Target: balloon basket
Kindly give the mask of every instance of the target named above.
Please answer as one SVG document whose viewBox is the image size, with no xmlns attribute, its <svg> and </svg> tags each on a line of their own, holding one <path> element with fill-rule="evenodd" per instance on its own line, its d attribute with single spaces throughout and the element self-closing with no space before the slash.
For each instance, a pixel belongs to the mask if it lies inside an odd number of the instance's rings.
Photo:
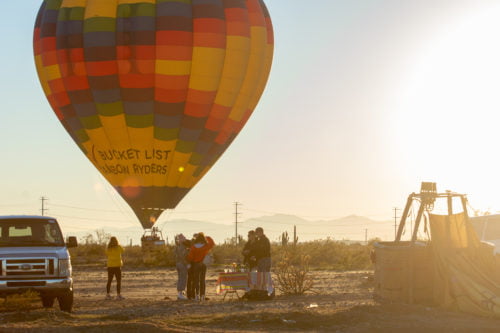
<svg viewBox="0 0 500 333">
<path fill-rule="evenodd" d="M 141 238 L 141 245 L 143 260 L 144 264 L 153 264 L 158 262 L 162 260 L 162 255 L 166 247 L 166 243 L 161 232 L 158 228 L 153 227 L 153 228 L 145 230 L 143 235 Z"/>
</svg>

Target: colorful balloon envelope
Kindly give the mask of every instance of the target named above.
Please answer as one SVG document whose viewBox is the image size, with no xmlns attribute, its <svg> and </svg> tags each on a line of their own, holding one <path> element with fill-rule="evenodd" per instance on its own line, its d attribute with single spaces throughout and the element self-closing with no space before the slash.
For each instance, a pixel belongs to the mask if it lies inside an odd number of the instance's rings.
<svg viewBox="0 0 500 333">
<path fill-rule="evenodd" d="M 144 228 L 150 228 L 164 210 L 174 208 L 213 165 L 241 130 L 259 101 L 267 81 L 272 61 L 274 40 L 271 19 L 262 0 L 44 0 L 37 16 L 34 33 L 34 47 L 35 61 L 41 84 L 50 104 L 61 123 L 87 157 L 132 208 Z"/>
</svg>

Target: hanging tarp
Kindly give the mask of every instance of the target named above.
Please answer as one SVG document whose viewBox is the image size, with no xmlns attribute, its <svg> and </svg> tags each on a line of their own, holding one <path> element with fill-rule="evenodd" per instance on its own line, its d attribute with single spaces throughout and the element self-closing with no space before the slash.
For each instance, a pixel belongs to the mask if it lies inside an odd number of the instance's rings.
<svg viewBox="0 0 500 333">
<path fill-rule="evenodd" d="M 473 217 L 469 218 L 480 240 L 492 244 L 495 248 L 495 253 L 500 255 L 500 214 L 496 214 L 492 215 L 488 215 Z"/>
<path fill-rule="evenodd" d="M 430 214 L 430 221 L 435 268 L 434 285 L 434 299 L 437 304 L 459 310 L 464 312 L 500 318 L 500 257 L 495 255 L 492 248 L 480 242 L 471 224 L 463 213 L 446 216 Z"/>
</svg>

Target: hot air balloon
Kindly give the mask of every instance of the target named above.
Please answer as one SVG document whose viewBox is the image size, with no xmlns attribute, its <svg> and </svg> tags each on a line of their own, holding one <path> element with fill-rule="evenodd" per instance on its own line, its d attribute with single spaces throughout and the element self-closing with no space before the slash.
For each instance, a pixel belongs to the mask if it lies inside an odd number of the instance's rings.
<svg viewBox="0 0 500 333">
<path fill-rule="evenodd" d="M 264 90 L 272 63 L 274 39 L 271 20 L 263 0 L 44 0 L 38 13 L 34 31 L 34 47 L 35 63 L 40 81 L 47 98 L 57 117 L 80 149 L 130 206 L 145 229 L 151 228 L 164 210 L 173 209 L 214 164 L 235 138 L 250 117 Z"/>
</svg>

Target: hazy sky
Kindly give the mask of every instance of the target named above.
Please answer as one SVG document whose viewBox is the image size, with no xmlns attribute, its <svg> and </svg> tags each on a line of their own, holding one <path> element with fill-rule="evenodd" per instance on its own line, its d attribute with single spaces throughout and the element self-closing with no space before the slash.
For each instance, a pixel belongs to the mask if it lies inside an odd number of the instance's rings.
<svg viewBox="0 0 500 333">
<path fill-rule="evenodd" d="M 179 217 L 225 223 L 233 222 L 234 201 L 240 202 L 241 219 L 276 213 L 292 214 L 311 220 L 327 219 L 356 214 L 376 220 L 391 220 L 394 206 L 403 208 L 408 193 L 419 190 L 420 181 L 436 181 L 441 192 L 448 189 L 469 194 L 469 201 L 474 208 L 496 212 L 500 207 L 499 143 L 500 77 L 500 3 L 495 0 L 343 0 L 300 1 L 296 0 L 266 0 L 274 24 L 276 45 L 273 67 L 266 90 L 253 115 L 238 137 L 212 169 L 181 202 L 175 211 L 164 213 L 159 223 Z M 40 0 L 5 1 L 2 7 L 4 14 L 0 24 L 1 65 L 0 98 L 0 214 L 40 214 L 41 196 L 47 197 L 48 214 L 58 217 L 67 230 L 95 229 L 99 227 L 140 225 L 132 212 L 78 149 L 58 121 L 45 98 L 36 74 L 32 52 L 32 31 Z"/>
</svg>

